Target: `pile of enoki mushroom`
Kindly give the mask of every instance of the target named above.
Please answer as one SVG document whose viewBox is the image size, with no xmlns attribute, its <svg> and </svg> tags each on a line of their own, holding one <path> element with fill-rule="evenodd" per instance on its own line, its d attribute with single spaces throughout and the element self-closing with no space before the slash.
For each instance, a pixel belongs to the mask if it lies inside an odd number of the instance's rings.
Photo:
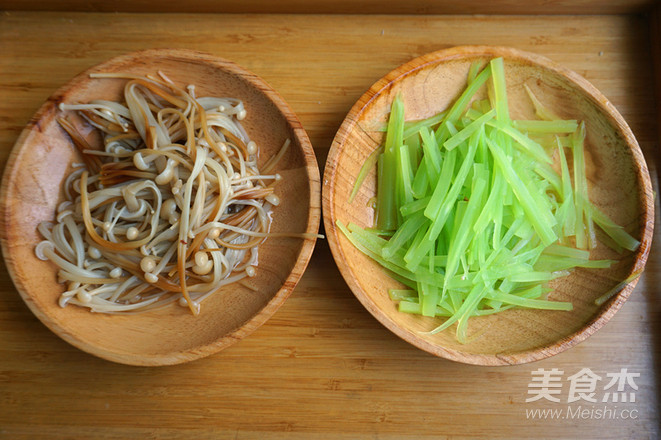
<svg viewBox="0 0 661 440">
<path fill-rule="evenodd" d="M 280 179 L 279 174 L 269 174 L 288 149 L 290 140 L 258 170 L 257 164 L 258 148 L 239 123 L 247 116 L 242 101 L 230 98 L 196 97 L 194 87 L 180 88 L 160 72 L 158 77 L 108 74 L 93 75 L 102 78 L 118 78 L 126 81 L 122 102 L 98 100 L 83 104 L 61 104 L 63 112 L 74 111 L 102 133 L 104 148 L 93 148 L 69 118 L 59 118 L 60 124 L 72 139 L 84 162 L 76 165 L 64 184 L 65 201 L 58 205 L 56 223 L 41 223 L 39 231 L 45 239 L 36 248 L 37 255 L 59 266 L 58 279 L 67 286 L 59 301 L 59 305 L 76 304 L 97 312 L 113 313 L 149 310 L 176 301 L 198 315 L 201 302 L 224 286 L 255 275 L 259 245 L 269 236 L 271 207 L 280 204 L 273 187 Z"/>
</svg>

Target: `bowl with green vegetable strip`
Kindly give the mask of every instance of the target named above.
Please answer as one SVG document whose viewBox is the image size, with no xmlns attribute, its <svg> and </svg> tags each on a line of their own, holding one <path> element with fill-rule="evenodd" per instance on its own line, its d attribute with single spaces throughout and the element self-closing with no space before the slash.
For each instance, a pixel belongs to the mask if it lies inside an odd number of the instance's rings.
<svg viewBox="0 0 661 440">
<path fill-rule="evenodd" d="M 438 51 L 415 59 L 394 70 L 373 85 L 352 108 L 335 137 L 326 163 L 323 191 L 324 222 L 333 256 L 348 286 L 368 311 L 392 332 L 417 347 L 435 355 L 460 362 L 483 365 L 510 365 L 540 360 L 577 345 L 603 326 L 627 300 L 644 268 L 650 248 L 654 217 L 653 194 L 646 162 L 631 130 L 612 104 L 583 77 L 541 56 L 505 47 L 467 46 Z"/>
</svg>

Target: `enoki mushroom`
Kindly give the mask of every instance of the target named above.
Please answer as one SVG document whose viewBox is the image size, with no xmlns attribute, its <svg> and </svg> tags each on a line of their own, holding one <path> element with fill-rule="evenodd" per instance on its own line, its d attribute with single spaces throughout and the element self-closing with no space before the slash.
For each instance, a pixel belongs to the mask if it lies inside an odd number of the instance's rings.
<svg viewBox="0 0 661 440">
<path fill-rule="evenodd" d="M 64 183 L 65 201 L 58 206 L 56 223 L 42 223 L 38 229 L 45 239 L 35 249 L 39 258 L 50 260 L 59 267 L 58 280 L 67 285 L 59 300 L 59 305 L 75 304 L 97 312 L 114 313 L 150 310 L 176 301 L 198 315 L 201 302 L 224 286 L 255 275 L 258 259 L 258 247 L 270 234 L 271 208 L 280 204 L 273 187 L 281 178 L 271 172 L 288 149 L 290 141 L 286 140 L 281 150 L 260 170 L 257 166 L 258 148 L 239 123 L 247 116 L 242 102 L 233 98 L 196 97 L 194 87 L 180 88 L 162 74 L 157 77 L 108 74 L 98 74 L 94 77 L 125 79 L 124 103 L 95 100 L 85 104 L 60 104 L 62 111 L 75 111 L 88 123 L 103 133 L 104 149 L 94 149 L 68 118 L 58 120 L 84 158 Z"/>
</svg>

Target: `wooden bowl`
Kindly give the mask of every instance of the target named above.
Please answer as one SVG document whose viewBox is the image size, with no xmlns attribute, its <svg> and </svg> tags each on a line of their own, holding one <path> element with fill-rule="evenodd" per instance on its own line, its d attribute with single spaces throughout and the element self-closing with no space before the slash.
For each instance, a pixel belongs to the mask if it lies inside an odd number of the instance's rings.
<svg viewBox="0 0 661 440">
<path fill-rule="evenodd" d="M 59 307 L 57 300 L 64 287 L 57 283 L 55 265 L 35 258 L 34 247 L 41 239 L 36 229 L 40 222 L 54 219 L 56 207 L 61 197 L 61 185 L 73 161 L 80 161 L 69 138 L 56 122 L 59 102 L 86 102 L 92 99 L 119 99 L 125 80 L 89 79 L 91 72 L 125 72 L 143 75 L 162 71 L 179 85 L 195 84 L 197 96 L 227 96 L 242 99 L 249 116 L 241 123 L 260 147 L 260 158 L 263 162 L 278 151 L 287 137 L 292 140 L 292 148 L 275 170 L 284 177 L 275 188 L 282 202 L 274 211 L 271 231 L 317 233 L 320 220 L 319 170 L 311 144 L 298 119 L 281 97 L 263 80 L 235 64 L 210 55 L 184 50 L 147 50 L 114 58 L 79 75 L 49 98 L 32 119 L 17 141 L 6 166 L 0 195 L 1 213 L 0 237 L 7 267 L 19 292 L 29 307 L 42 322 L 66 341 L 87 352 L 115 362 L 137 365 L 162 365 L 186 362 L 212 354 L 229 346 L 248 335 L 265 322 L 283 303 L 295 287 L 307 266 L 315 244 L 315 239 L 271 238 L 261 245 L 257 276 L 248 280 L 254 291 L 235 283 L 203 302 L 200 316 L 195 317 L 185 308 L 173 305 L 162 310 L 132 315 L 104 315 L 73 306 Z"/>
<path fill-rule="evenodd" d="M 325 228 L 333 255 L 344 278 L 355 295 L 373 316 L 395 334 L 412 344 L 434 355 L 466 363 L 482 365 L 509 365 L 539 360 L 563 351 L 584 340 L 607 322 L 630 296 L 636 280 L 600 307 L 594 304 L 595 299 L 632 274 L 643 269 L 650 249 L 654 216 L 653 194 L 648 171 L 642 153 L 630 129 L 611 103 L 585 79 L 543 57 L 509 48 L 489 47 L 457 47 L 421 56 L 392 71 L 372 86 L 351 109 L 335 137 L 326 164 L 322 194 Z M 401 285 L 394 281 L 374 262 L 356 249 L 336 227 L 336 220 L 365 227 L 373 226 L 373 211 L 367 203 L 375 194 L 375 173 L 370 174 L 352 204 L 348 200 L 358 172 L 368 155 L 380 145 L 384 134 L 376 128 L 385 123 L 394 95 L 399 92 L 403 94 L 407 119 L 418 119 L 431 116 L 447 108 L 465 87 L 468 69 L 472 61 L 504 57 L 511 116 L 520 119 L 535 119 L 533 107 L 523 87 L 526 83 L 542 102 L 564 118 L 584 120 L 587 127 L 586 155 L 591 197 L 599 207 L 642 242 L 636 253 L 620 255 L 599 244 L 590 258 L 613 258 L 621 261 L 608 270 L 578 270 L 554 283 L 555 292 L 549 297 L 562 301 L 572 301 L 574 308 L 573 312 L 512 309 L 498 314 L 470 319 L 467 344 L 460 344 L 455 338 L 455 327 L 434 335 L 426 333 L 440 324 L 443 320 L 400 313 L 386 291 Z"/>
</svg>

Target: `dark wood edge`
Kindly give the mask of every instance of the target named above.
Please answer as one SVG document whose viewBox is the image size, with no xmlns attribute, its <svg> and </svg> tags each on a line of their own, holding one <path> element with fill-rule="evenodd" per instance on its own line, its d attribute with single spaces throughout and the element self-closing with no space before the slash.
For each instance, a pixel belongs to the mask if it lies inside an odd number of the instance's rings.
<svg viewBox="0 0 661 440">
<path fill-rule="evenodd" d="M 657 120 L 658 140 L 661 145 L 661 57 L 661 4 L 657 4 L 649 13 L 650 46 L 654 79 L 655 95 L 656 99 L 655 100 Z M 660 164 L 661 163 L 657 163 L 657 169 Z"/>
<path fill-rule="evenodd" d="M 184 2 L 172 0 L 151 1 L 147 0 L 119 0 L 111 2 L 95 0 L 63 0 L 59 1 L 45 0 L 0 0 L 0 11 L 107 12 L 146 13 L 151 12 L 182 13 L 270 13 L 293 14 L 465 14 L 524 15 L 594 15 L 596 10 L 600 14 L 640 14 L 649 12 L 658 3 L 654 0 L 597 0 L 565 1 L 531 0 L 527 2 L 503 2 L 483 0 L 470 0 L 459 2 L 448 0 L 424 0 L 416 2 L 405 2 L 385 0 L 318 0 L 312 1 L 290 0 L 275 1 L 255 0 L 228 0 L 220 2 L 215 0 L 202 0 L 194 2 Z"/>
</svg>

